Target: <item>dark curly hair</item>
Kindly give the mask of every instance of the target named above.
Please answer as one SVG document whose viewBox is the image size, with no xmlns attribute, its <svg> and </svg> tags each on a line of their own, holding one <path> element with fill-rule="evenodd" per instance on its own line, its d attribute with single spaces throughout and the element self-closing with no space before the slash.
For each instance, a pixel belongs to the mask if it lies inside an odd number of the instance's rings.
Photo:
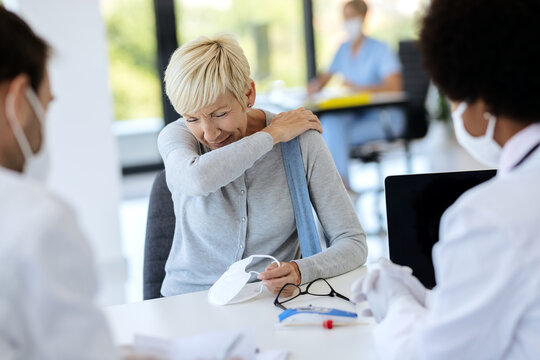
<svg viewBox="0 0 540 360">
<path fill-rule="evenodd" d="M 27 74 L 30 80 L 30 84 L 35 91 L 38 91 L 39 84 L 42 82 L 44 76 L 46 63 L 48 58 L 50 49 L 47 43 L 35 34 L 29 26 L 19 17 L 15 14 L 7 10 L 0 4 L 0 82 L 13 79 L 20 74 Z"/>
<path fill-rule="evenodd" d="M 492 113 L 497 116 L 503 115 L 519 121 L 530 122 L 540 122 L 540 0 L 433 0 L 423 20 L 420 35 L 420 44 L 425 68 L 438 88 L 452 100 L 472 102 L 481 99 L 486 103 Z"/>
</svg>

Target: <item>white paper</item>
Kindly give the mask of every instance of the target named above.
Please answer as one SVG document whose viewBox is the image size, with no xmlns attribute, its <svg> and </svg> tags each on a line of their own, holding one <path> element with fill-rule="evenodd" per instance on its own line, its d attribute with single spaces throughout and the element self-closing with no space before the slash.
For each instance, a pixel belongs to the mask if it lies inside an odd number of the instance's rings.
<svg viewBox="0 0 540 360">
<path fill-rule="evenodd" d="M 255 360 L 255 342 L 254 329 L 243 329 L 241 330 L 221 331 L 192 336 L 179 339 L 174 341 L 174 357 L 170 360 L 212 359 L 237 358 L 248 360 Z M 236 340 L 239 335 L 242 337 L 237 341 L 235 346 L 223 357 L 222 355 L 232 342 Z"/>
<path fill-rule="evenodd" d="M 172 350 L 173 341 L 171 340 L 160 338 L 143 335 L 135 335 L 133 347 L 133 352 L 136 354 L 150 354 L 156 357 L 160 360 L 167 360 L 171 359 L 173 348 Z"/>
<path fill-rule="evenodd" d="M 288 351 L 282 350 L 268 350 L 256 354 L 255 360 L 287 360 L 288 356 Z"/>
<path fill-rule="evenodd" d="M 169 360 L 184 360 L 205 359 L 220 360 L 224 355 L 228 358 L 240 358 L 246 360 L 255 360 L 255 338 L 254 329 L 247 329 L 231 330 L 207 333 L 171 340 L 141 335 L 136 335 L 133 347 L 136 352 L 147 353 L 152 353 Z"/>
</svg>

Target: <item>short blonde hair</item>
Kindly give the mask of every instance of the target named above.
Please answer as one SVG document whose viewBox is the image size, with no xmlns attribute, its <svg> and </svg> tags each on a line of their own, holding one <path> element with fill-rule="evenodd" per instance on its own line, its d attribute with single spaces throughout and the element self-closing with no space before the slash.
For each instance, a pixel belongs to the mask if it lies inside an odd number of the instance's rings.
<svg viewBox="0 0 540 360">
<path fill-rule="evenodd" d="M 164 77 L 166 93 L 176 111 L 180 114 L 192 113 L 214 103 L 221 94 L 230 91 L 243 107 L 247 107 L 244 99 L 246 88 L 250 81 L 250 67 L 242 49 L 239 45 L 234 36 L 226 34 L 218 34 L 212 39 L 205 37 L 200 37 L 183 45 L 174 52 L 167 67 Z"/>
</svg>

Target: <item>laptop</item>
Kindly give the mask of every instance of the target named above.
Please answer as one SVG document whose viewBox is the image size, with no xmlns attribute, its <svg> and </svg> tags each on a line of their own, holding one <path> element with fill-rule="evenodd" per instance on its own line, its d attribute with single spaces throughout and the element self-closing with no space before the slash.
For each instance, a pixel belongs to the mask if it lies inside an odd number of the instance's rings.
<svg viewBox="0 0 540 360">
<path fill-rule="evenodd" d="M 451 172 L 390 176 L 385 179 L 385 187 L 390 259 L 395 263 L 411 267 L 415 276 L 428 288 L 432 289 L 436 285 L 432 257 L 432 248 L 439 238 L 439 228 L 441 216 L 463 193 L 477 185 L 490 179 L 496 174 L 496 170 L 481 170 L 475 171 Z"/>
</svg>

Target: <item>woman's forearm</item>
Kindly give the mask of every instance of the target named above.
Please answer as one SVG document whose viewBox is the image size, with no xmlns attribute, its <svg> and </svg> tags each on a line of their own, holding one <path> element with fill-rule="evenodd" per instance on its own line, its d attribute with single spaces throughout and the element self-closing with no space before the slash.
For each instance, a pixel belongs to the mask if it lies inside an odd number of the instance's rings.
<svg viewBox="0 0 540 360">
<path fill-rule="evenodd" d="M 191 139 L 191 143 L 186 144 L 169 134 L 161 134 L 158 142 L 161 154 L 164 160 L 169 186 L 190 196 L 205 195 L 214 192 L 238 178 L 260 158 L 273 148 L 273 139 L 268 133 L 258 132 L 234 143 L 201 155 L 197 150 L 200 145 Z"/>
</svg>

